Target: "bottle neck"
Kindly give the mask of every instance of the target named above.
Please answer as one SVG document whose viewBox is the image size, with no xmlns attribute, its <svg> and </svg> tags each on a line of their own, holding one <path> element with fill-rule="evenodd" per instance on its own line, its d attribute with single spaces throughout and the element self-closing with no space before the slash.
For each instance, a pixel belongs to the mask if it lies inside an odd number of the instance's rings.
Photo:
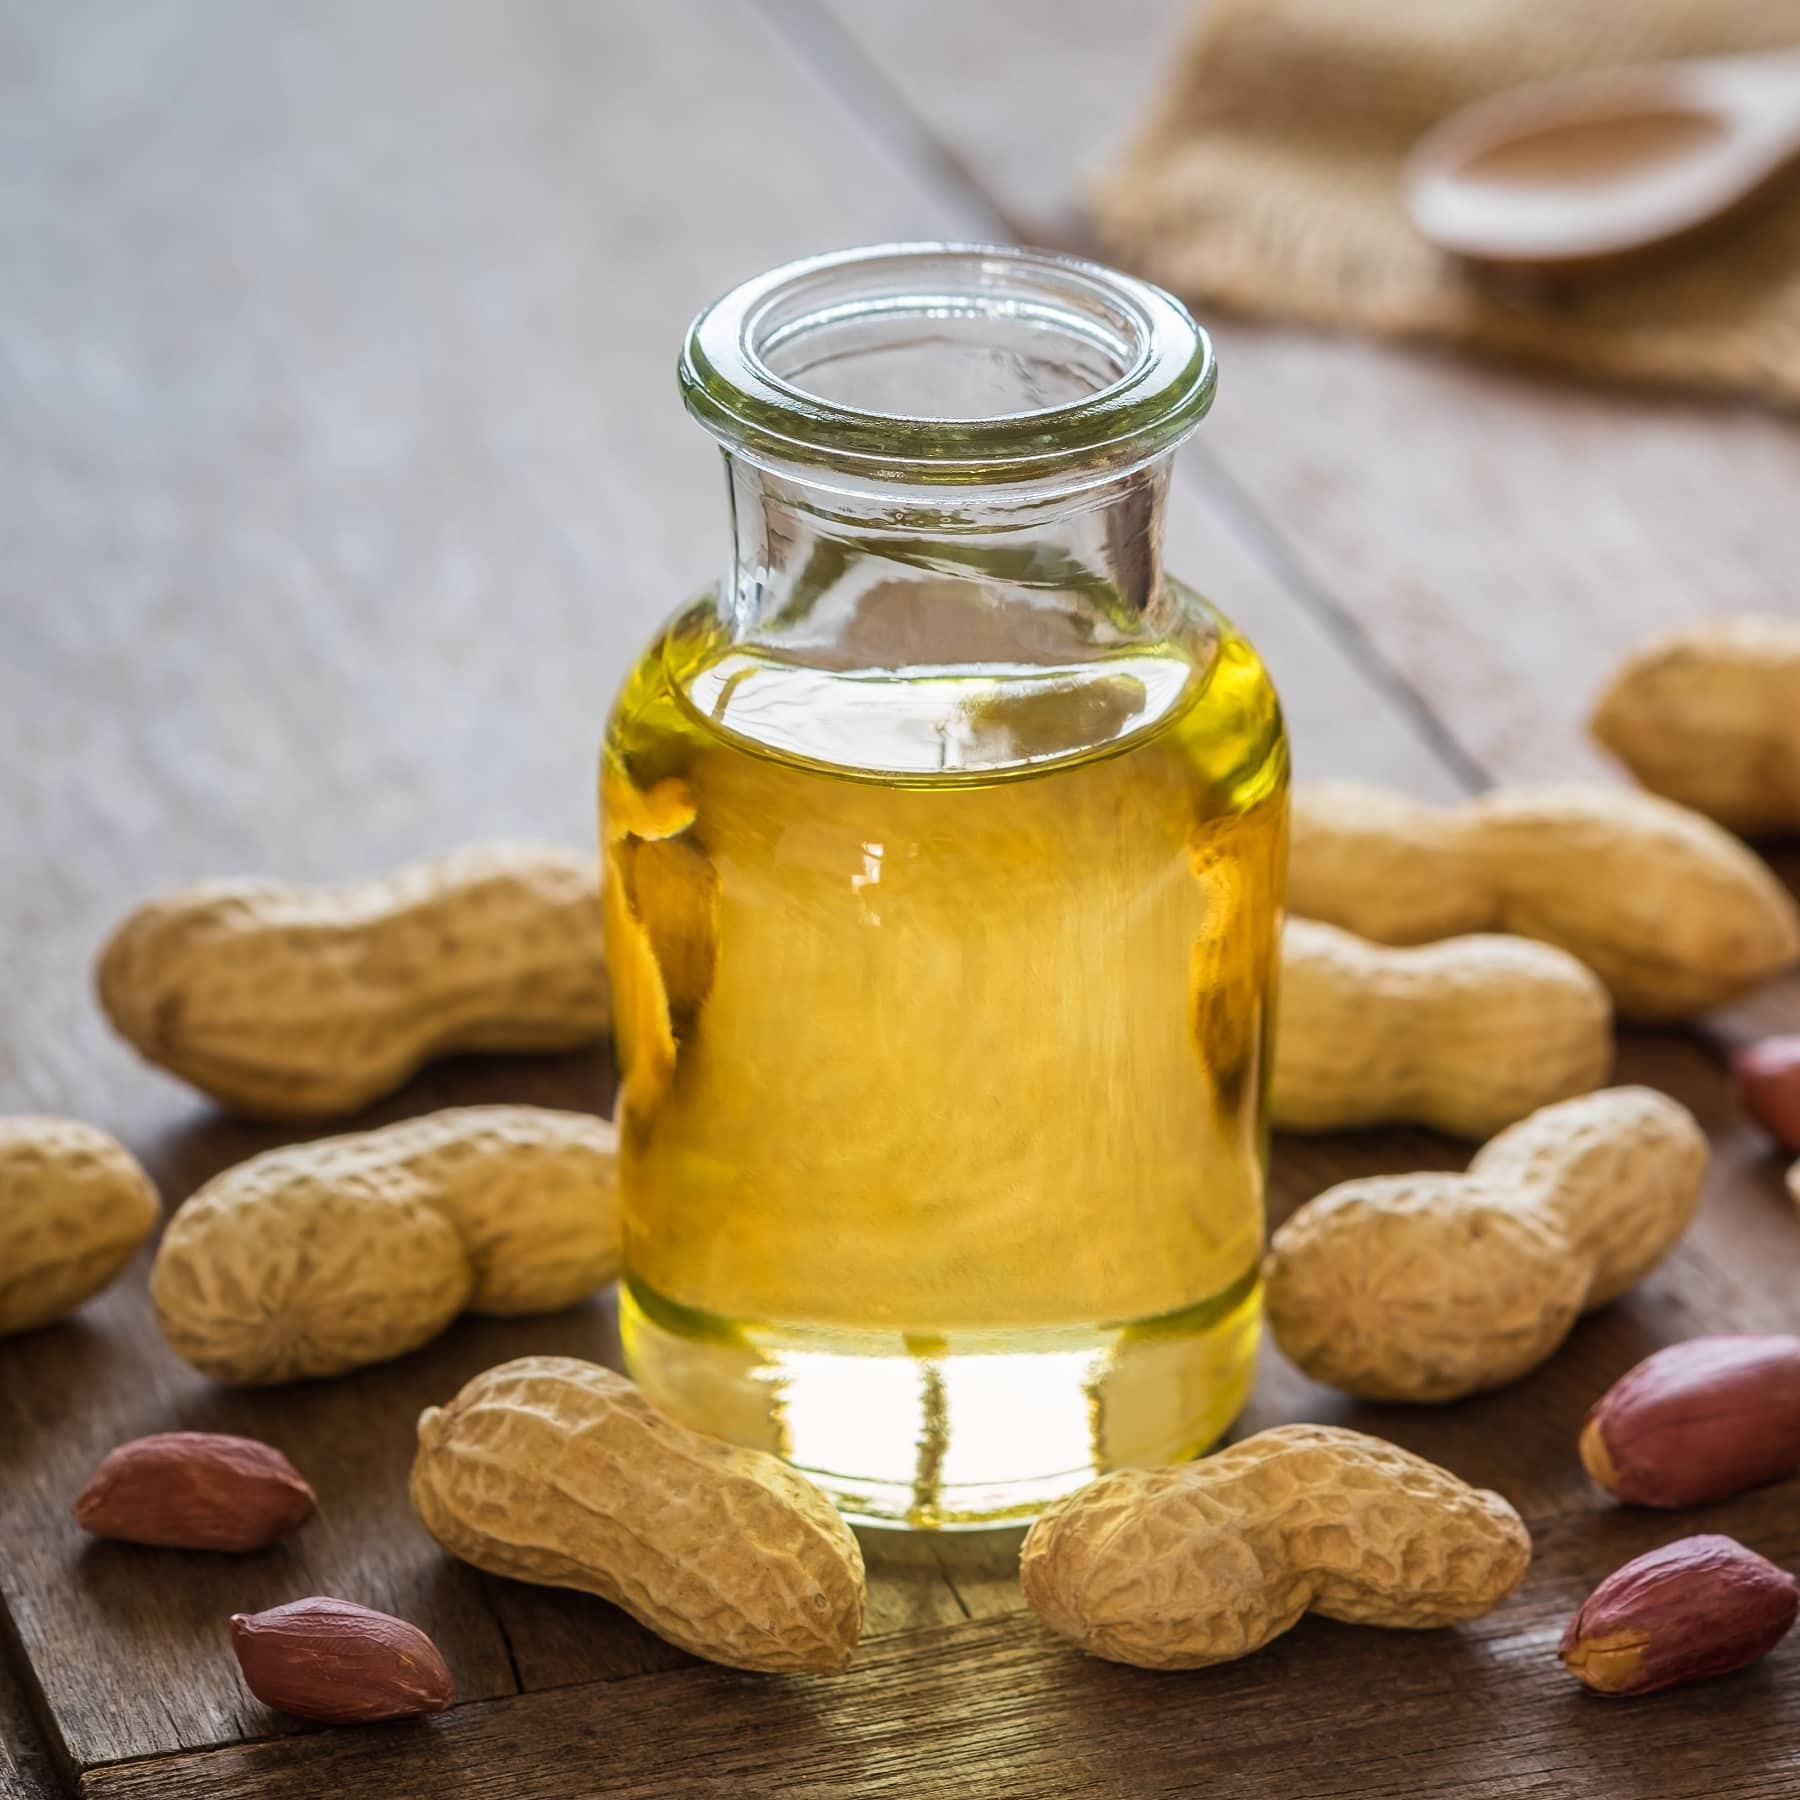
<svg viewBox="0 0 1800 1800">
<path fill-rule="evenodd" d="M 726 625 L 735 641 L 765 644 L 795 659 L 837 669 L 1073 664 L 1164 635 L 1168 624 L 1162 545 L 1170 455 L 1077 488 L 957 490 L 839 485 L 725 451 L 733 536 L 731 566 L 720 595 Z"/>
</svg>

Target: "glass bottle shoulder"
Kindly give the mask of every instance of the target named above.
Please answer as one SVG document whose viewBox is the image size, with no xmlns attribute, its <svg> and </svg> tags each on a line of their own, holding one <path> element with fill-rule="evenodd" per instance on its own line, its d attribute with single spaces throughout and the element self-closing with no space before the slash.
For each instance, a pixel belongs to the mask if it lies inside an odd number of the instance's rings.
<svg viewBox="0 0 1800 1800">
<path fill-rule="evenodd" d="M 638 787 L 665 778 L 709 743 L 845 776 L 898 785 L 955 785 L 1027 778 L 1161 741 L 1198 766 L 1212 786 L 1286 778 L 1280 707 L 1263 665 L 1242 635 L 1192 588 L 1170 580 L 1157 608 L 1157 633 L 1049 658 L 1026 642 L 1019 653 L 962 661 L 865 661 L 855 646 L 827 645 L 806 649 L 736 640 L 710 591 L 679 612 L 646 650 L 621 691 L 608 731 L 608 752 Z"/>
</svg>

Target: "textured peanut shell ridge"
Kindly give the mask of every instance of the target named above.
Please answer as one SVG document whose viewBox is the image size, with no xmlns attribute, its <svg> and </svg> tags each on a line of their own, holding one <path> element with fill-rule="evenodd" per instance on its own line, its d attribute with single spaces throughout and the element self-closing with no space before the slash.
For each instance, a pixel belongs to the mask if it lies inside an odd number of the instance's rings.
<svg viewBox="0 0 1800 1800">
<path fill-rule="evenodd" d="M 1602 693 L 1592 719 L 1592 732 L 1646 787 L 1747 836 L 1800 831 L 1800 621 L 1747 614 L 1688 626 L 1648 643 L 1625 662 Z"/>
<path fill-rule="evenodd" d="M 1543 1105 L 1593 1089 L 1605 1080 L 1612 1063 L 1611 1006 L 1604 986 L 1580 962 L 1554 947 L 1518 937 L 1484 935 L 1453 938 L 1417 948 L 1389 948 L 1315 921 L 1291 918 L 1285 929 L 1271 1114 L 1283 1129 L 1325 1130 L 1403 1120 L 1427 1124 L 1460 1135 L 1485 1138 Z"/>
<path fill-rule="evenodd" d="M 618 1273 L 620 1241 L 616 1132 L 611 1122 L 596 1115 L 517 1105 L 448 1108 L 366 1133 L 345 1135 L 306 1146 L 319 1160 L 307 1164 L 309 1175 L 330 1179 L 343 1170 L 399 1167 L 422 1182 L 430 1203 L 456 1226 L 472 1267 L 475 1285 L 467 1304 L 472 1310 L 501 1315 L 558 1310 L 579 1302 Z"/>
<path fill-rule="evenodd" d="M 1488 876 L 1503 893 L 1503 927 L 1560 945 L 1588 964 L 1608 985 L 1622 1014 L 1645 1021 L 1680 1019 L 1725 1003 L 1792 965 L 1800 955 L 1800 911 L 1768 867 L 1738 840 L 1699 814 L 1648 794 L 1576 784 L 1501 790 L 1473 802 L 1468 815 Z"/>
<path fill-rule="evenodd" d="M 1265 1262 L 1270 1327 L 1285 1353 L 1313 1378 L 1370 1399 L 1439 1401 L 1505 1384 L 1526 1372 L 1556 1349 L 1580 1312 L 1602 1304 L 1646 1274 L 1677 1243 L 1697 1208 L 1707 1157 L 1705 1137 L 1685 1107 L 1650 1089 L 1612 1088 L 1548 1106 L 1504 1131 L 1477 1154 L 1466 1175 L 1425 1174 L 1364 1179 L 1340 1184 L 1301 1208 L 1275 1233 Z"/>
<path fill-rule="evenodd" d="M 1313 782 L 1298 784 L 1292 793 L 1288 901 L 1293 914 L 1334 924 L 1359 936 L 1392 945 L 1409 945 L 1489 930 L 1499 924 L 1496 899 L 1486 890 L 1456 815 L 1384 789 L 1352 782 Z"/>
<path fill-rule="evenodd" d="M 1165 1469 L 1115 1471 L 1052 1506 L 1033 1525 L 1022 1548 L 1021 1579 L 1028 1602 L 1045 1625 L 1093 1655 L 1155 1669 L 1198 1668 L 1251 1655 L 1310 1611 L 1346 1622 L 1430 1629 L 1482 1616 L 1516 1588 L 1530 1563 L 1530 1537 L 1515 1511 L 1496 1493 L 1471 1488 L 1447 1471 L 1380 1440 L 1339 1428 L 1301 1424 L 1265 1432 L 1198 1462 Z"/>
<path fill-rule="evenodd" d="M 851 1660 L 861 1631 L 865 1602 L 864 1567 L 855 1537 L 825 1497 L 777 1458 L 698 1435 L 658 1411 L 621 1375 L 571 1358 L 526 1357 L 477 1375 L 448 1405 L 423 1413 L 411 1482 L 412 1504 L 431 1535 L 449 1552 L 492 1574 L 586 1591 L 616 1605 L 677 1646 L 717 1663 L 759 1671 L 838 1671 Z"/>
<path fill-rule="evenodd" d="M 1597 1308 L 1632 1286 L 1660 1262 L 1684 1234 L 1698 1209 L 1709 1155 L 1706 1137 L 1688 1109 L 1661 1093 L 1638 1085 L 1603 1090 L 1546 1108 L 1502 1134 L 1478 1152 L 1470 1167 L 1471 1176 L 1528 1194 L 1569 1245 L 1574 1259 L 1588 1272 L 1583 1311 Z"/>
<path fill-rule="evenodd" d="M 1266 1309 L 1272 1333 L 1284 1353 L 1313 1379 L 1371 1400 L 1443 1401 L 1511 1382 L 1538 1365 L 1559 1346 L 1581 1312 L 1589 1277 L 1560 1233 L 1511 1187 L 1445 1174 L 1426 1173 L 1346 1181 L 1301 1208 L 1274 1234 L 1266 1262 Z"/>
<path fill-rule="evenodd" d="M 430 1205 L 422 1184 L 401 1170 L 351 1174 L 328 1182 L 296 1180 L 288 1167 L 258 1167 L 262 1157 L 217 1176 L 179 1210 L 163 1238 L 149 1285 L 160 1328 L 173 1351 L 198 1370 L 224 1383 L 265 1384 L 338 1373 L 403 1354 L 435 1337 L 466 1305 L 474 1284 L 468 1255 L 453 1224 Z"/>
<path fill-rule="evenodd" d="M 77 1121 L 46 1115 L 0 1116 L 0 1335 L 27 1330 L 64 1317 L 115 1279 L 149 1235 L 160 1212 L 157 1192 L 139 1163 L 111 1135 Z"/>
<path fill-rule="evenodd" d="M 1292 911 L 1394 946 L 1415 944 L 1461 933 L 1501 931 L 1543 940 L 1575 956 L 1601 977 L 1622 1015 L 1649 1020 L 1682 1019 L 1732 1000 L 1800 959 L 1800 909 L 1768 868 L 1739 841 L 1697 813 L 1648 794 L 1594 785 L 1566 784 L 1498 790 L 1455 809 L 1434 808 L 1355 783 L 1322 783 L 1296 790 L 1289 898 Z"/>
<path fill-rule="evenodd" d="M 102 952 L 97 971 L 99 999 L 116 1029 L 145 1057 L 240 1113 L 274 1119 L 315 1119 L 351 1111 L 394 1089 L 430 1058 L 454 1051 L 547 1051 L 576 1047 L 603 1036 L 609 1017 L 601 943 L 597 869 L 591 858 L 548 846 L 502 843 L 473 846 L 357 886 L 305 887 L 266 881 L 209 882 L 148 902 L 122 922 Z"/>
<path fill-rule="evenodd" d="M 220 1173 L 178 1211 L 163 1239 L 152 1273 L 151 1293 L 165 1337 L 180 1356 L 217 1380 L 263 1384 L 335 1374 L 403 1353 L 431 1339 L 465 1308 L 501 1313 L 554 1310 L 575 1303 L 617 1272 L 619 1228 L 613 1127 L 595 1116 L 522 1106 L 451 1108 L 376 1130 L 278 1148 Z"/>
</svg>

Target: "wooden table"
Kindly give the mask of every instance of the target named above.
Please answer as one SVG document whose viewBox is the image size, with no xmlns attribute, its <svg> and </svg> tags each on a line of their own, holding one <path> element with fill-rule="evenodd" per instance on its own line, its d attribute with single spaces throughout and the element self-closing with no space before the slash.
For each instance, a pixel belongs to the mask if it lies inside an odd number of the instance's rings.
<svg viewBox="0 0 1800 1800">
<path fill-rule="evenodd" d="M 655 619 L 719 567 L 727 550 L 714 453 L 675 400 L 673 351 L 690 312 L 737 278 L 815 247 L 894 237 L 1012 235 L 1075 243 L 1078 181 L 1145 98 L 1183 23 L 1181 0 L 654 0 L 319 0 L 277 9 L 206 0 L 8 5 L 0 16 L 6 96 L 4 315 L 0 707 L 11 763 L 0 807 L 0 1109 L 68 1111 L 118 1131 L 149 1162 L 169 1201 L 280 1134 L 227 1120 L 111 1040 L 89 996 L 92 950 L 125 905 L 170 882 L 249 869 L 335 879 L 489 833 L 592 837 L 589 771 L 609 691 Z M 1006 1542 L 874 1546 L 873 1626 L 858 1668 L 840 1680 L 758 1678 L 691 1663 L 595 1600 L 488 1579 L 443 1557 L 411 1519 L 402 1490 L 415 1413 L 491 1362 L 534 1349 L 615 1355 L 611 1302 L 541 1321 L 464 1323 L 427 1351 L 351 1378 L 264 1394 L 218 1390 L 174 1361 L 149 1322 L 142 1264 L 71 1322 L 0 1344 L 0 1795 L 350 1797 L 647 1795 L 1770 1796 L 1800 1792 L 1800 1641 L 1740 1676 L 1636 1705 L 1594 1702 L 1560 1673 L 1552 1646 L 1578 1596 L 1621 1559 L 1692 1529 L 1727 1529 L 1773 1557 L 1800 1562 L 1794 1482 L 1683 1518 L 1613 1510 L 1583 1483 L 1572 1441 L 1587 1402 L 1648 1348 L 1704 1329 L 1794 1326 L 1800 1234 L 1767 1147 L 1736 1119 L 1721 1073 L 1720 1045 L 1761 1025 L 1800 1025 L 1792 983 L 1699 1032 L 1628 1039 L 1620 1067 L 1693 1105 L 1716 1144 L 1704 1216 L 1670 1264 L 1513 1390 L 1436 1411 L 1361 1406 L 1304 1382 L 1269 1351 L 1248 1428 L 1303 1417 L 1370 1428 L 1507 1493 L 1532 1522 L 1538 1559 L 1522 1595 L 1474 1628 L 1411 1636 L 1307 1622 L 1255 1659 L 1211 1673 L 1160 1677 L 1082 1659 L 1023 1614 Z M 1792 422 L 1755 411 L 1630 399 L 1387 348 L 1222 322 L 1222 401 L 1183 463 L 1172 520 L 1173 560 L 1253 632 L 1286 694 L 1301 773 L 1356 773 L 1446 797 L 1495 779 L 1600 771 L 1580 718 L 1602 670 L 1649 631 L 1718 610 L 1800 608 L 1800 442 Z M 317 1482 L 324 1515 L 285 1548 L 241 1560 L 84 1542 L 66 1509 L 96 1459 L 118 1440 L 169 1427 L 245 1429 L 281 1443 Z M 417 1619 L 448 1655 L 460 1704 L 425 1726 L 317 1731 L 266 1713 L 240 1687 L 223 1617 L 314 1591 L 339 1594 Z M 360 1122 L 478 1098 L 600 1105 L 609 1071 L 581 1058 L 446 1065 Z M 1348 1172 L 1458 1163 L 1466 1149 L 1417 1133 L 1279 1144 L 1276 1215 Z"/>
</svg>

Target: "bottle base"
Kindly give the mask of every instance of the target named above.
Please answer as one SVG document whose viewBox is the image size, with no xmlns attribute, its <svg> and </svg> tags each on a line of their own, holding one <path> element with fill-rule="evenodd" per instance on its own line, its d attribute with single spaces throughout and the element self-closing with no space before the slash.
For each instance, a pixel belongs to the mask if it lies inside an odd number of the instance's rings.
<svg viewBox="0 0 1800 1800">
<path fill-rule="evenodd" d="M 1254 1266 L 1225 1291 L 1177 1312 L 1127 1324 L 928 1334 L 785 1326 L 739 1321 L 682 1307 L 628 1277 L 621 1287 L 621 1328 L 629 1372 L 654 1401 L 698 1430 L 780 1455 L 821 1488 L 854 1523 L 928 1530 L 974 1529 L 1023 1520 L 1112 1467 L 1161 1465 L 1188 1459 L 1220 1439 L 1248 1398 L 1262 1314 L 1259 1272 Z"/>
</svg>

